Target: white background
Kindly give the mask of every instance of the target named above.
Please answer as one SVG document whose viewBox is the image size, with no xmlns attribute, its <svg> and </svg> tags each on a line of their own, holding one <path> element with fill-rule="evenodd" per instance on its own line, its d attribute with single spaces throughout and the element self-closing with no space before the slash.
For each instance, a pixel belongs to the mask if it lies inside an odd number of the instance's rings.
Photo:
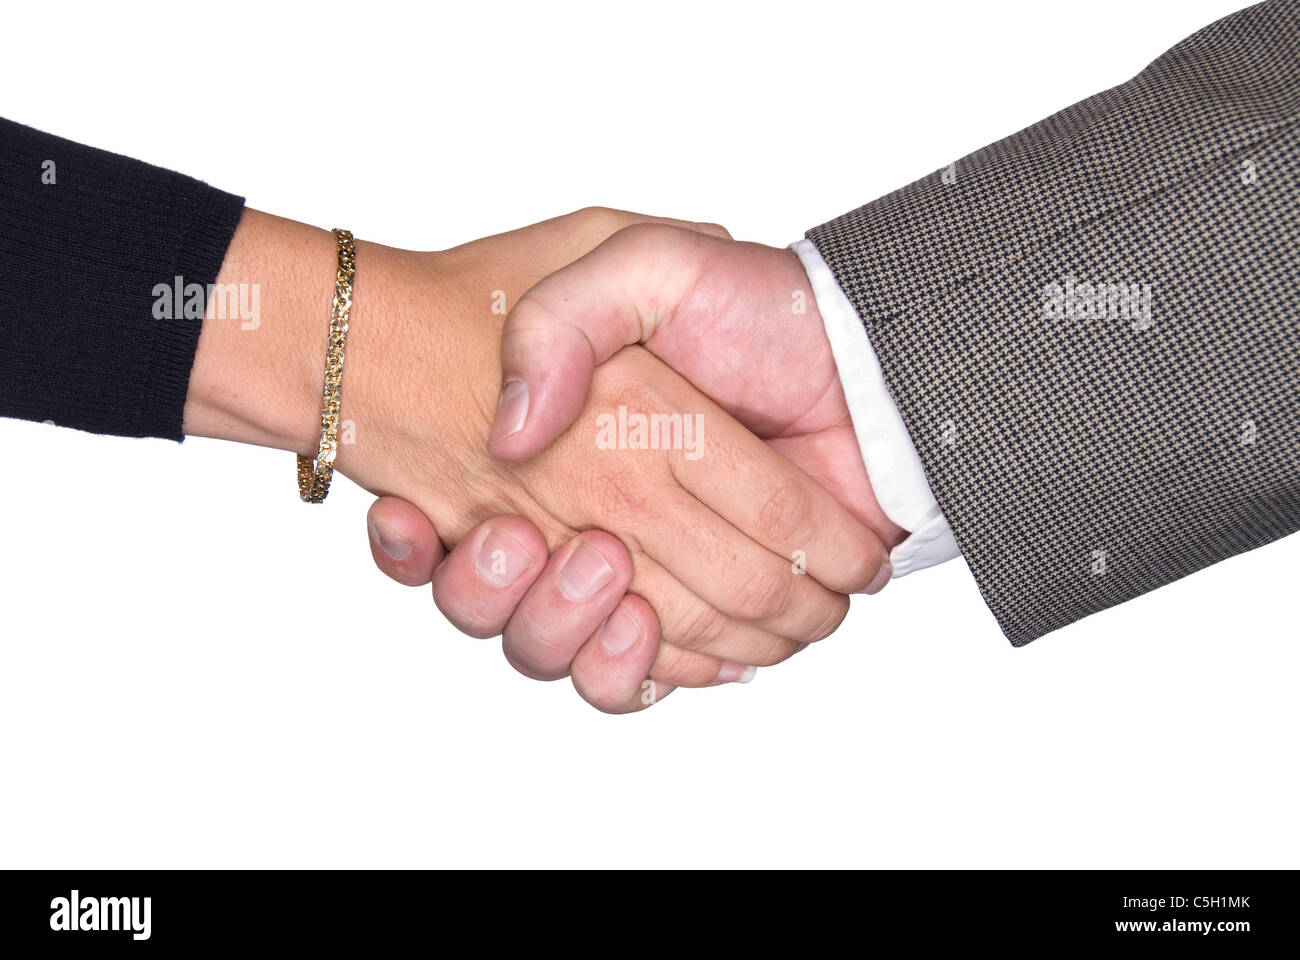
<svg viewBox="0 0 1300 960">
<path fill-rule="evenodd" d="M 131 441 L 0 420 L 0 865 L 30 867 L 684 865 L 1297 867 L 1298 863 L 1296 536 L 1013 651 L 1001 636 L 961 561 L 915 575 L 859 601 L 836 637 L 742 686 L 678 693 L 643 715 L 607 718 L 586 706 L 565 682 L 543 685 L 514 674 L 493 642 L 460 637 L 438 617 L 427 591 L 397 587 L 372 568 L 365 535 L 366 494 L 340 479 L 323 509 L 298 504 L 290 455 L 205 441 Z M 1243 0 L 712 4 L 311 4 L 291 12 L 269 3 L 93 5 L 71 14 L 30 3 L 6 9 L 0 111 L 11 119 L 189 173 L 246 196 L 251 206 L 399 246 L 436 249 L 594 203 L 724 223 L 739 237 L 777 244 L 1130 75 L 1185 36 Z"/>
</svg>

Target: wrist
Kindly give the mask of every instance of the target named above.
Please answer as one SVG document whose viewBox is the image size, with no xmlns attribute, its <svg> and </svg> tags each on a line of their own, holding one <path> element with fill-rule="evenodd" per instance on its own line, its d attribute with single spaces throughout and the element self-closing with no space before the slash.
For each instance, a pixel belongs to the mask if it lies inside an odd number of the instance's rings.
<svg viewBox="0 0 1300 960">
<path fill-rule="evenodd" d="M 205 306 L 205 313 L 186 400 L 183 429 L 189 435 L 248 443 L 314 455 L 319 437 L 324 358 L 336 262 L 336 242 L 330 232 L 253 210 L 244 211 Z"/>
<path fill-rule="evenodd" d="M 812 310 L 825 345 L 833 355 L 837 378 L 852 430 L 862 459 L 864 488 L 859 514 L 891 550 L 906 540 L 917 519 L 915 511 L 899 506 L 915 499 L 916 491 L 930 492 L 910 436 L 887 389 L 882 371 L 862 321 L 814 244 L 805 239 L 790 246 L 812 289 Z"/>
<path fill-rule="evenodd" d="M 471 308 L 476 271 L 442 253 L 423 253 L 358 242 L 352 313 L 342 384 L 341 429 L 335 469 L 374 494 L 398 496 L 415 504 L 449 537 L 465 532 L 466 506 L 485 490 L 466 495 L 490 464 L 485 447 L 499 376 L 499 318 L 484 322 Z"/>
<path fill-rule="evenodd" d="M 456 524 L 445 491 L 477 465 L 470 450 L 484 446 L 497 374 L 495 360 L 500 324 L 485 326 L 465 310 L 463 268 L 437 254 L 417 253 L 357 240 L 356 273 L 341 387 L 340 432 L 335 469 L 373 492 L 401 495 L 451 527 Z M 258 309 L 245 318 L 209 299 L 185 403 L 185 434 L 255 444 L 314 457 L 319 443 L 327 340 L 337 262 L 337 241 L 329 231 L 246 209 L 213 286 L 219 290 L 246 290 Z M 437 483 L 429 490 L 429 469 Z"/>
</svg>

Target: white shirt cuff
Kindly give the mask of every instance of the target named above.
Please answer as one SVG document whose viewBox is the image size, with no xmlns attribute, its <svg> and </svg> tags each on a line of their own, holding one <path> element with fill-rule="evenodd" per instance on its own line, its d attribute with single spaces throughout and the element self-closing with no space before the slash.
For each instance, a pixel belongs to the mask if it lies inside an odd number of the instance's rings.
<svg viewBox="0 0 1300 960">
<path fill-rule="evenodd" d="M 890 553 L 894 578 L 959 557 L 960 550 L 929 486 L 922 464 L 897 408 L 886 386 L 881 368 L 863 324 L 814 244 L 805 238 L 790 246 L 804 267 L 825 326 L 856 435 L 874 494 L 886 517 L 911 534 Z"/>
</svg>

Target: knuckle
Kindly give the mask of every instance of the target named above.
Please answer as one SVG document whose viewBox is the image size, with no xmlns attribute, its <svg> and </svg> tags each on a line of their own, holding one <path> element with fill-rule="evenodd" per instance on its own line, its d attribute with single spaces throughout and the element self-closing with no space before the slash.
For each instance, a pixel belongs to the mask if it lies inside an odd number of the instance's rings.
<svg viewBox="0 0 1300 960">
<path fill-rule="evenodd" d="M 845 583 L 843 589 L 850 593 L 863 591 L 872 582 L 884 563 L 885 553 L 870 541 L 860 541 L 853 544 L 845 561 L 843 571 Z"/>
<path fill-rule="evenodd" d="M 756 652 L 752 660 L 746 660 L 758 667 L 772 666 L 780 663 L 792 656 L 798 650 L 798 645 L 795 641 L 777 637 L 769 641 L 763 648 Z"/>
<path fill-rule="evenodd" d="M 795 588 L 795 577 L 780 569 L 766 571 L 749 577 L 738 594 L 735 615 L 742 620 L 753 621 L 763 621 L 774 620 L 782 616 L 789 608 Z"/>
<path fill-rule="evenodd" d="M 831 604 L 828 609 L 826 615 L 814 630 L 802 637 L 802 642 L 815 642 L 830 636 L 841 624 L 847 615 L 850 605 L 849 597 L 839 594 L 833 594 Z"/>
<path fill-rule="evenodd" d="M 784 482 L 774 488 L 761 505 L 757 519 L 757 530 L 764 544 L 782 548 L 792 544 L 806 543 L 809 539 L 812 513 L 812 495 L 805 485 L 795 482 Z"/>
<path fill-rule="evenodd" d="M 690 685 L 697 679 L 692 676 L 691 665 L 695 657 L 694 653 L 664 642 L 661 646 L 652 671 L 653 680 L 674 685 Z"/>
<path fill-rule="evenodd" d="M 569 216 L 573 219 L 585 223 L 596 223 L 612 219 L 616 213 L 612 208 L 598 205 L 588 205 L 572 212 Z"/>
<path fill-rule="evenodd" d="M 600 401 L 603 409 L 616 409 L 621 405 L 647 416 L 675 413 L 674 406 L 666 392 L 662 378 L 655 375 L 662 373 L 662 362 L 646 350 L 637 348 L 603 365 L 600 372 L 602 376 Z M 618 363 L 609 369 L 611 363 Z"/>
<path fill-rule="evenodd" d="M 753 666 L 775 666 L 779 663 L 786 661 L 797 653 L 800 646 L 795 641 L 785 639 L 781 636 L 763 658 L 762 662 L 757 663 Z"/>
<path fill-rule="evenodd" d="M 676 241 L 681 233 L 679 229 L 665 224 L 642 221 L 624 224 L 614 235 L 614 241 L 636 247 L 655 246 Z"/>
<path fill-rule="evenodd" d="M 587 486 L 586 499 L 590 501 L 592 514 L 604 527 L 622 530 L 630 527 L 633 519 L 646 515 L 648 510 L 647 493 L 635 475 L 615 469 L 597 473 L 586 478 L 575 477 L 575 483 Z"/>
<path fill-rule="evenodd" d="M 570 215 L 579 231 L 593 241 L 598 242 L 626 227 L 632 221 L 627 213 L 613 208 L 602 206 L 587 206 L 576 211 Z"/>
<path fill-rule="evenodd" d="M 683 614 L 672 627 L 671 636 L 672 642 L 684 648 L 696 650 L 706 649 L 720 638 L 729 623 L 726 615 L 705 603 L 699 602 Z"/>
</svg>

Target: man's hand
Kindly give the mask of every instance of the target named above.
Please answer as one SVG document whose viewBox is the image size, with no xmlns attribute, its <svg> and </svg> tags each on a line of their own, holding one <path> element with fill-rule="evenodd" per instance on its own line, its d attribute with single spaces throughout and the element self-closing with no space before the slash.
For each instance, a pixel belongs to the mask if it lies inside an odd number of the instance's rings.
<svg viewBox="0 0 1300 960">
<path fill-rule="evenodd" d="M 514 461 L 536 456 L 570 425 L 584 403 L 594 368 L 627 345 L 640 343 L 819 482 L 892 548 L 907 535 L 882 512 L 871 490 L 822 321 L 801 264 L 793 252 L 699 233 L 664 224 L 643 224 L 623 229 L 582 259 L 542 280 L 523 297 L 508 318 L 502 334 L 503 401 L 497 413 L 488 449 L 498 458 Z M 879 590 L 889 578 L 887 567 L 867 592 Z"/>
</svg>

